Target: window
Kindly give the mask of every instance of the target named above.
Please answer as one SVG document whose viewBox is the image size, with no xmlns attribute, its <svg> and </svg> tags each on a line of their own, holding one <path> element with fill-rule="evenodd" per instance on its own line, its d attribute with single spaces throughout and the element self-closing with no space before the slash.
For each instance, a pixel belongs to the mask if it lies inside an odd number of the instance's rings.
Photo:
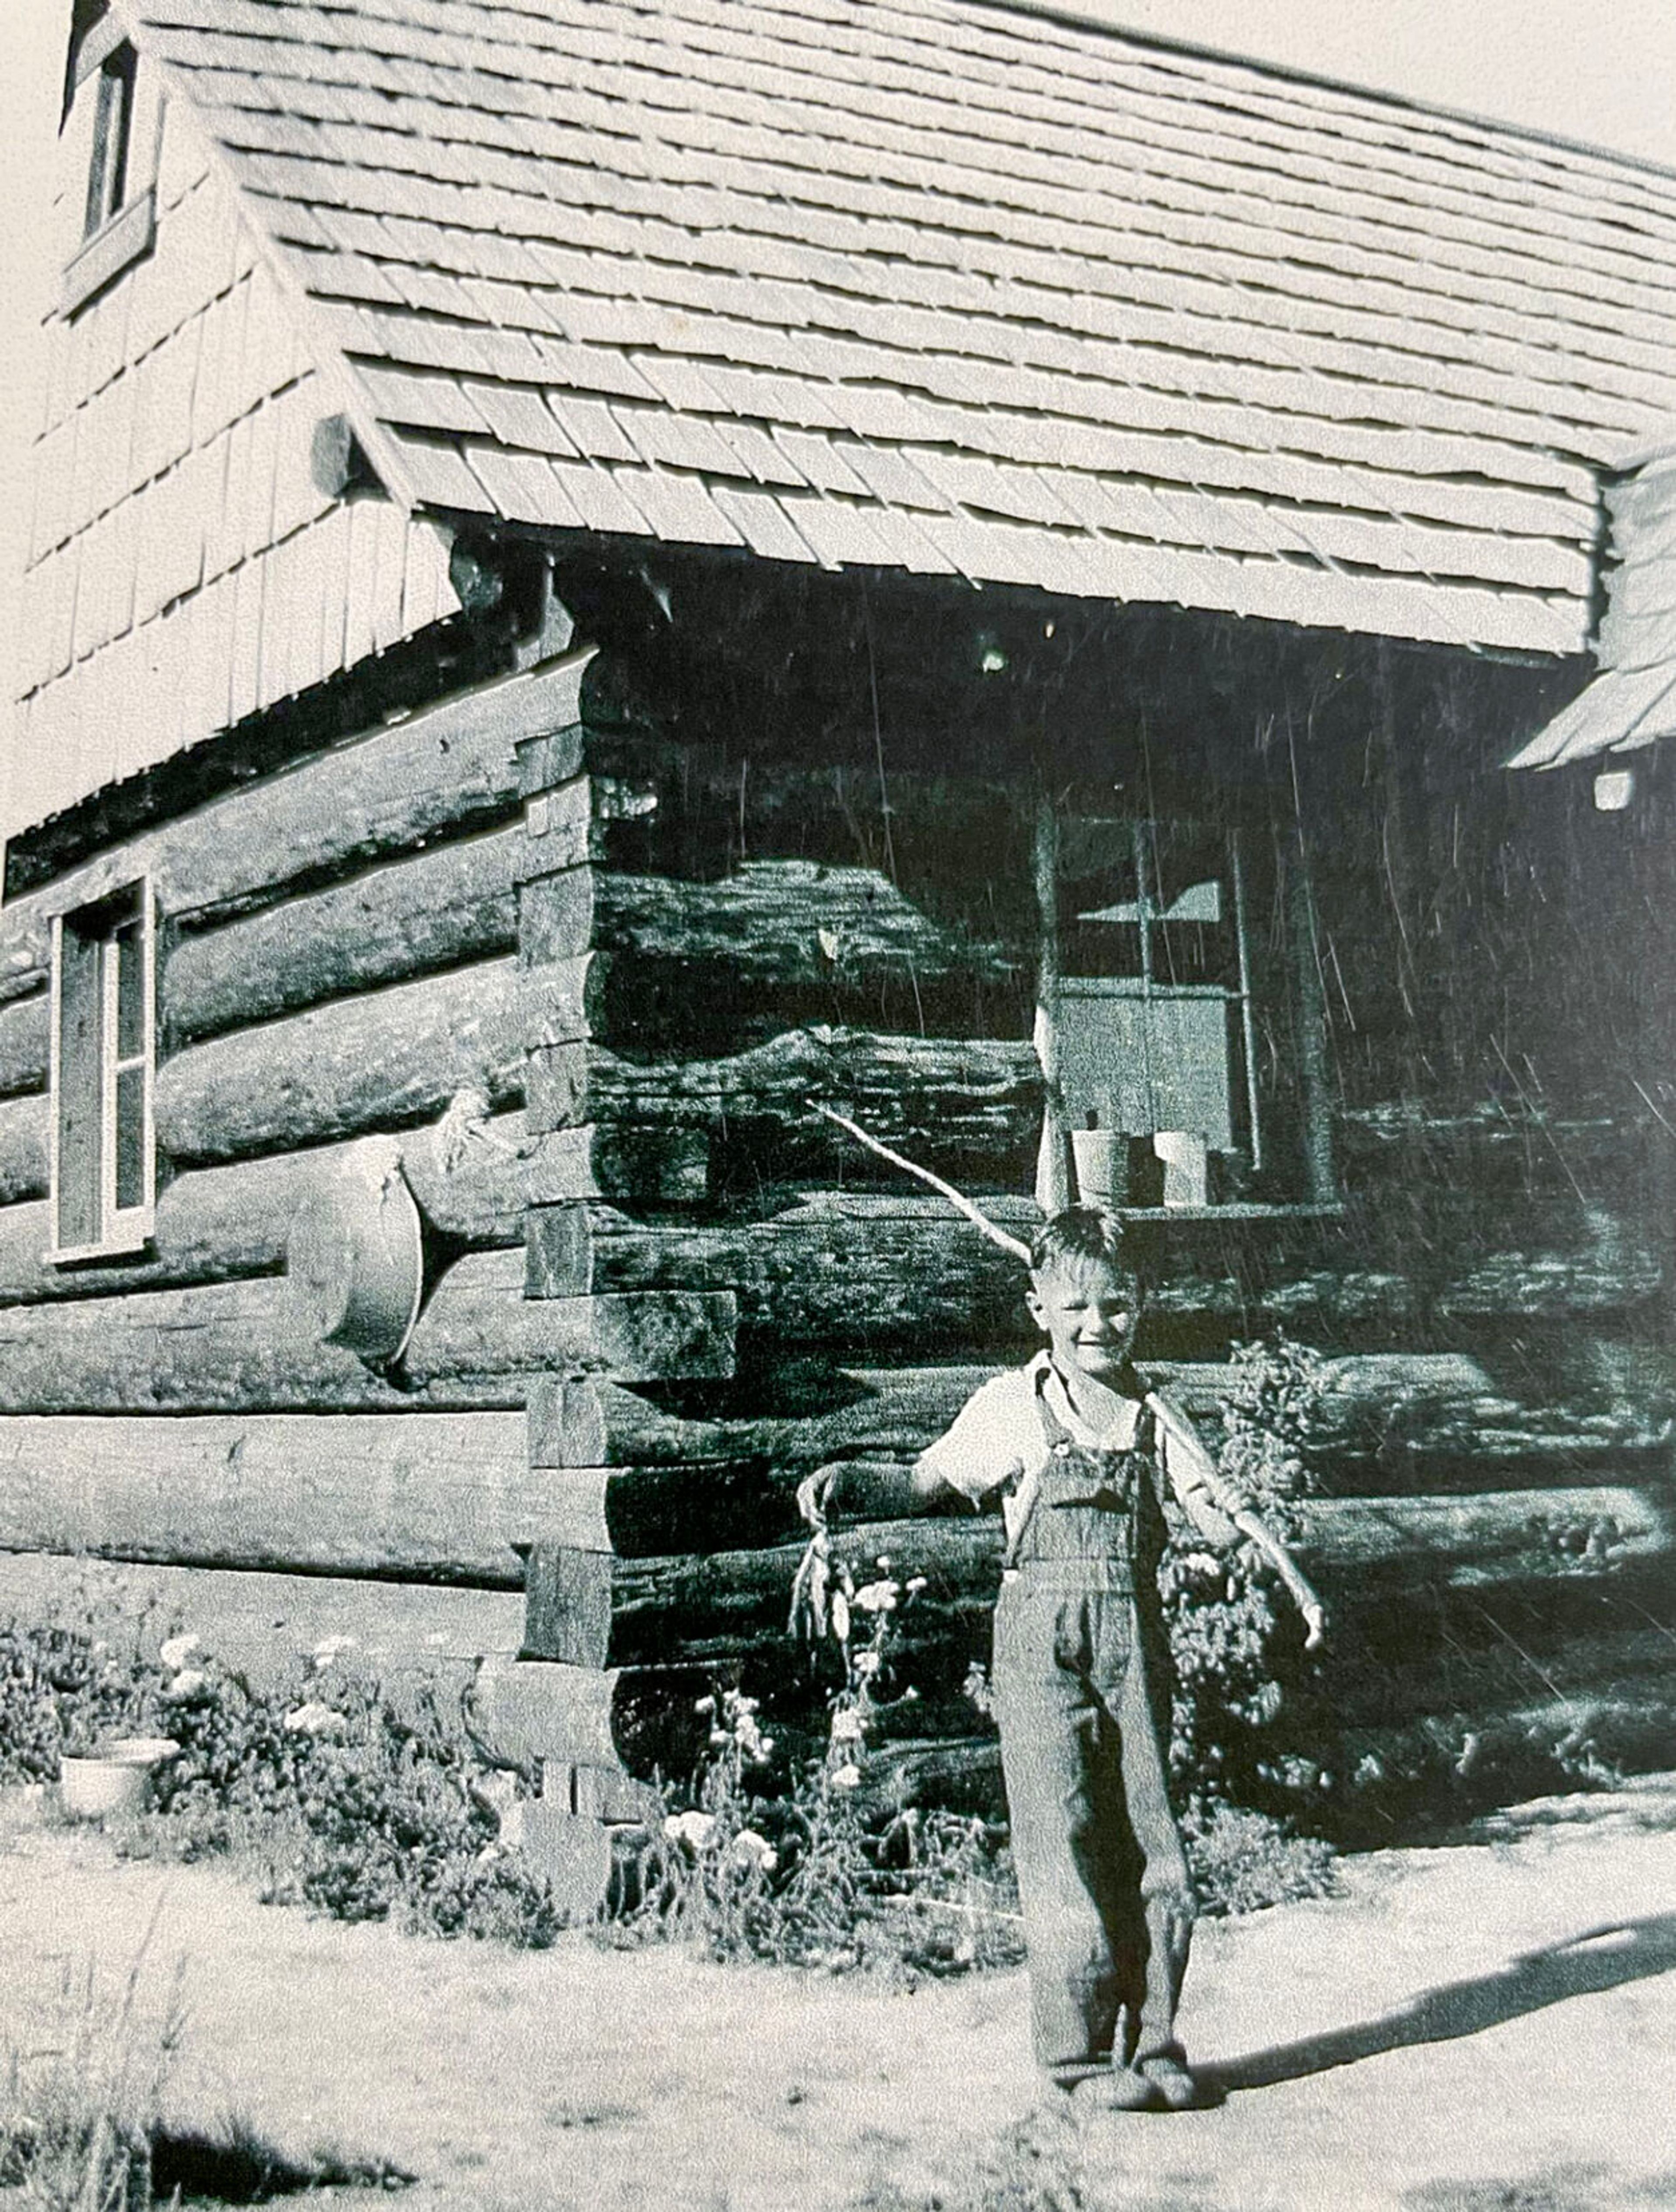
<svg viewBox="0 0 1676 2212">
<path fill-rule="evenodd" d="M 152 1086 L 155 1020 L 154 930 L 149 888 L 140 882 L 90 906 L 57 917 L 54 921 L 52 1019 L 52 1258 L 62 1260 L 138 1249 L 151 1233 L 155 1198 Z"/>
<path fill-rule="evenodd" d="M 124 41 L 106 56 L 95 75 L 94 136 L 82 232 L 83 240 L 92 238 L 122 210 L 126 194 L 126 176 L 132 124 L 137 59 L 131 46 Z"/>
<path fill-rule="evenodd" d="M 150 248 L 155 234 L 154 182 L 162 110 L 154 88 L 146 98 L 134 47 L 103 8 L 82 3 L 75 10 L 63 134 L 67 160 L 78 165 L 67 182 L 82 198 L 81 244 L 65 270 L 62 307 L 71 313 Z"/>
<path fill-rule="evenodd" d="M 1252 871 L 1237 828 L 1092 812 L 1063 812 L 1053 824 L 1043 874 L 1045 1000 L 1052 1007 L 1052 1073 L 1080 1185 L 1132 1207 L 1269 1209 L 1274 1203 L 1331 1202 L 1332 1190 L 1314 1013 L 1295 981 L 1300 945 L 1276 960 L 1274 939 L 1295 934 L 1289 921 L 1273 928 L 1277 892 L 1283 915 L 1295 887 L 1269 882 L 1263 946 L 1253 944 Z"/>
</svg>

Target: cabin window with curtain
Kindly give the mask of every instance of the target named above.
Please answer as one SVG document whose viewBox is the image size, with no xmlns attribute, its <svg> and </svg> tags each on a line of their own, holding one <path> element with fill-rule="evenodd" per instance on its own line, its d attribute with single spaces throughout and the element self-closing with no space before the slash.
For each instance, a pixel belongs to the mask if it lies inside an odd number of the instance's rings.
<svg viewBox="0 0 1676 2212">
<path fill-rule="evenodd" d="M 150 1236 L 155 1200 L 152 1091 L 155 1056 L 155 934 L 149 888 L 140 881 L 95 903 L 55 917 L 53 927 L 52 1022 L 52 1198 L 54 1260 L 64 1261 L 138 1250 Z"/>
<path fill-rule="evenodd" d="M 65 269 L 62 307 L 71 313 L 150 249 L 155 239 L 155 181 L 161 108 L 154 85 L 143 77 L 138 56 L 118 22 L 100 6 L 82 4 L 75 11 L 61 137 L 71 170 L 65 185 L 80 207 L 79 242 Z"/>
<path fill-rule="evenodd" d="M 1334 1200 L 1320 1013 L 1301 975 L 1307 951 L 1307 887 L 1269 866 L 1259 872 L 1237 827 L 1092 811 L 1063 813 L 1051 827 L 1050 905 L 1043 918 L 1048 939 L 1054 1076 L 1078 1187 L 1120 1206 L 1216 1211 L 1329 1204 Z"/>
</svg>

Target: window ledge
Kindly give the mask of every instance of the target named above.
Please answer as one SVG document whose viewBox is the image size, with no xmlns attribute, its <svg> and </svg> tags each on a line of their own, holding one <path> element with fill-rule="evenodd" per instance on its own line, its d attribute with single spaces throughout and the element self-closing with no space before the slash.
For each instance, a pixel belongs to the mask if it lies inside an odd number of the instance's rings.
<svg viewBox="0 0 1676 2212">
<path fill-rule="evenodd" d="M 1218 1205 L 1167 1206 L 1114 1206 L 1109 1210 L 1121 1220 L 1201 1223 L 1278 1220 L 1326 1220 L 1342 1218 L 1346 1209 L 1342 1202 L 1267 1203 L 1238 1201 Z"/>
<path fill-rule="evenodd" d="M 152 1240 L 155 1223 L 149 1209 L 143 1217 L 137 1215 L 113 1226 L 108 1237 L 81 1246 L 52 1249 L 43 1255 L 46 1263 L 55 1266 L 142 1256 L 147 1252 Z"/>
<path fill-rule="evenodd" d="M 59 307 L 65 316 L 74 313 L 153 247 L 155 232 L 155 192 L 149 187 L 129 203 L 85 243 L 64 269 Z"/>
</svg>

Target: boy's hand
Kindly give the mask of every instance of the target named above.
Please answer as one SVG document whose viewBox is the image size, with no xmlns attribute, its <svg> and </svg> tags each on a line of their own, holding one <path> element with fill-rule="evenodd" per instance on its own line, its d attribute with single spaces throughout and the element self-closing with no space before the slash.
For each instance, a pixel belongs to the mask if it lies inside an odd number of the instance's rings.
<svg viewBox="0 0 1676 2212">
<path fill-rule="evenodd" d="M 818 1531 L 825 1530 L 827 1523 L 829 1503 L 840 1471 L 837 1467 L 828 1466 L 815 1470 L 799 1483 L 795 1493 L 795 1503 L 800 1516 L 808 1525 Z"/>
<path fill-rule="evenodd" d="M 1307 1654 L 1319 1650 L 1326 1639 L 1326 1614 L 1324 1607 L 1318 1600 L 1302 1604 L 1301 1609 L 1307 1630 L 1304 1650 Z"/>
</svg>

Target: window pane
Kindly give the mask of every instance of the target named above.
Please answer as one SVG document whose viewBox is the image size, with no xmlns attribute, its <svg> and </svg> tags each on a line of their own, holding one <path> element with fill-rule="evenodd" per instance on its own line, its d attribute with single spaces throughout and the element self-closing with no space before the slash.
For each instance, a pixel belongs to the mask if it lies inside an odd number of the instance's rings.
<svg viewBox="0 0 1676 2212">
<path fill-rule="evenodd" d="M 114 933 L 114 955 L 117 963 L 117 1026 L 116 1051 L 119 1060 L 128 1060 L 141 1057 L 144 1048 L 144 989 L 143 929 L 138 916 L 121 925 Z"/>
<path fill-rule="evenodd" d="M 136 58 L 132 47 L 125 45 L 117 48 L 101 66 L 97 82 L 94 140 L 84 219 L 84 235 L 90 236 L 122 207 L 125 197 Z"/>
<path fill-rule="evenodd" d="M 102 948 L 98 939 L 83 937 L 68 922 L 61 931 L 57 1075 L 57 1131 L 56 1237 L 61 1247 L 73 1248 L 95 1242 L 100 1233 L 101 1200 Z"/>
<path fill-rule="evenodd" d="M 115 1172 L 115 1202 L 119 1211 L 143 1206 L 146 1197 L 145 1158 L 145 1103 L 146 1074 L 143 1066 L 121 1071 L 116 1082 Z"/>
</svg>

